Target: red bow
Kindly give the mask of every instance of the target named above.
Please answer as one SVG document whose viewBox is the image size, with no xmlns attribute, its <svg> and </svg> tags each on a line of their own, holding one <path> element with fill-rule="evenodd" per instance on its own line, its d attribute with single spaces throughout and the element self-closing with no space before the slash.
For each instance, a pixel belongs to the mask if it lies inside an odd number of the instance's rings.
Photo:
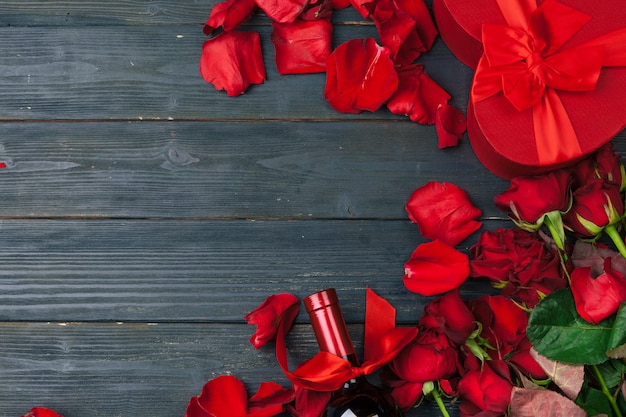
<svg viewBox="0 0 626 417">
<path fill-rule="evenodd" d="M 496 0 L 507 24 L 483 24 L 482 31 L 483 55 L 479 62 L 472 86 L 471 97 L 472 103 L 477 103 L 501 92 L 518 111 L 532 109 L 534 134 L 540 163 L 548 164 L 574 158 L 581 155 L 580 144 L 568 115 L 558 95 L 558 90 L 579 92 L 594 90 L 603 66 L 626 66 L 626 28 L 615 31 L 575 46 L 562 48 L 564 44 L 591 20 L 590 16 L 554 0 L 547 0 L 537 7 L 536 0 Z"/>
<path fill-rule="evenodd" d="M 298 313 L 298 304 L 291 305 L 281 316 L 276 339 L 276 355 L 279 363 L 288 378 L 295 384 L 307 389 L 318 391 L 334 391 L 338 389 L 348 380 L 363 375 L 371 374 L 393 359 L 406 345 L 414 339 L 418 331 L 416 327 L 406 328 L 395 328 L 395 309 L 384 299 L 368 288 L 366 298 L 365 341 L 364 361 L 360 367 L 353 367 L 347 360 L 326 352 L 320 352 L 290 373 L 288 366 L 287 352 L 284 339 Z"/>
</svg>

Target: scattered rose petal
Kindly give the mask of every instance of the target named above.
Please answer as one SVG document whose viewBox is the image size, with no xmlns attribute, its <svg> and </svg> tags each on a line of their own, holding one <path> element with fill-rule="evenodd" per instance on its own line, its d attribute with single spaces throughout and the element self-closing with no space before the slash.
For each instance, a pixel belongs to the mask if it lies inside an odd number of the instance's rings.
<svg viewBox="0 0 626 417">
<path fill-rule="evenodd" d="M 433 240 L 437 239 L 451 246 L 455 246 L 481 227 L 482 223 L 476 220 L 481 216 L 482 211 L 473 205 L 466 191 L 451 183 L 431 181 L 415 190 L 410 197 L 405 207 L 410 220 L 416 224 L 423 236 Z"/>
<path fill-rule="evenodd" d="M 213 33 L 213 31 L 220 27 L 225 31 L 229 31 L 233 30 L 243 22 L 250 18 L 255 12 L 257 8 L 256 3 L 252 0 L 225 0 L 215 5 L 212 9 L 209 17 L 203 28 L 203 33 L 208 36 Z"/>
<path fill-rule="evenodd" d="M 326 62 L 331 52 L 331 37 L 334 25 L 328 20 L 322 19 L 309 21 L 299 20 L 293 23 L 272 23 L 273 29 L 271 39 L 276 51 L 275 59 L 279 74 L 295 74 L 325 72 Z"/>
<path fill-rule="evenodd" d="M 573 400 L 577 397 L 582 387 L 584 380 L 584 365 L 571 365 L 551 360 L 541 355 L 535 350 L 531 348 L 530 352 L 535 361 L 544 369 L 546 373 L 563 392 L 566 395 Z"/>
<path fill-rule="evenodd" d="M 437 295 L 455 289 L 465 281 L 469 275 L 469 260 L 467 255 L 440 241 L 435 241 L 421 244 L 415 249 L 410 258 L 405 264 L 405 274 L 403 278 L 403 283 L 408 290 L 425 296 Z"/>
<path fill-rule="evenodd" d="M 442 149 L 444 148 L 457 146 L 466 129 L 466 119 L 463 113 L 458 109 L 446 103 L 439 106 L 436 112 L 436 121 L 435 121 L 438 138 L 438 148 Z"/>
<path fill-rule="evenodd" d="M 299 299 L 294 295 L 287 293 L 270 295 L 264 302 L 248 314 L 243 317 L 250 325 L 256 325 L 257 329 L 250 339 L 250 343 L 257 349 L 263 346 L 276 337 L 283 313 L 293 305 L 299 304 Z"/>
<path fill-rule="evenodd" d="M 264 82 L 266 75 L 261 49 L 260 37 L 257 32 L 247 32 L 231 31 L 222 33 L 204 42 L 202 49 L 202 54 L 200 62 L 200 72 L 205 81 L 214 85 L 217 90 L 225 90 L 229 96 L 237 96 L 244 93 L 250 84 L 260 84 Z"/>
<path fill-rule="evenodd" d="M 435 124 L 437 121 L 437 112 L 439 108 L 450 100 L 449 94 L 430 78 L 424 71 L 424 66 L 420 64 L 412 64 L 398 68 L 398 88 L 390 98 L 387 103 L 387 107 L 392 113 L 407 116 L 413 121 L 422 124 Z M 443 114 L 439 117 L 446 119 L 448 115 Z M 452 125 L 447 127 L 454 130 L 455 126 Z"/>
<path fill-rule="evenodd" d="M 369 37 L 362 39 L 352 39 L 338 46 L 331 54 L 327 62 L 327 76 L 324 97 L 335 110 L 345 113 L 359 113 L 364 110 L 373 112 L 379 109 L 389 98 L 398 87 L 398 77 L 388 48 L 378 45 L 374 39 Z"/>
<path fill-rule="evenodd" d="M 62 416 L 51 409 L 42 407 L 34 407 L 26 414 L 20 417 L 64 417 Z"/>
<path fill-rule="evenodd" d="M 303 12 L 309 3 L 309 0 L 254 0 L 259 8 L 263 10 L 265 13 L 272 21 L 282 23 L 293 23 L 299 15 Z"/>
<path fill-rule="evenodd" d="M 551 390 L 537 389 L 531 389 L 514 387 L 511 394 L 510 413 L 510 417 L 561 417 L 565 416 L 572 417 L 587 417 L 586 412 L 571 400 Z"/>
</svg>

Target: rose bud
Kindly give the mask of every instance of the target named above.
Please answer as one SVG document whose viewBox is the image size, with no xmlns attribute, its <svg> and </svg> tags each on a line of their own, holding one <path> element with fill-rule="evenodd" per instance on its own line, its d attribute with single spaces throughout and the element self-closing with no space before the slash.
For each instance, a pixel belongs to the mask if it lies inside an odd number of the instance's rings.
<svg viewBox="0 0 626 417">
<path fill-rule="evenodd" d="M 604 264 L 604 272 L 598 276 L 592 273 L 592 267 L 581 267 L 574 269 L 571 275 L 571 288 L 577 311 L 584 320 L 596 324 L 602 320 L 610 316 L 618 310 L 622 302 L 626 301 L 626 279 L 623 274 L 611 268 L 611 257 L 605 259 Z"/>
<path fill-rule="evenodd" d="M 459 290 L 457 288 L 431 301 L 424 309 L 424 313 L 419 321 L 419 328 L 424 329 L 437 329 L 445 334 L 451 341 L 457 345 L 462 346 L 470 335 L 475 329 L 474 317 L 464 301 L 461 299 Z"/>
<path fill-rule="evenodd" d="M 622 200 L 618 186 L 600 179 L 596 179 L 577 189 L 573 195 L 573 204 L 571 210 L 562 217 L 566 228 L 571 230 L 580 236 L 586 238 L 590 238 L 597 237 L 603 230 L 607 226 L 615 224 L 620 221 L 624 213 L 624 204 Z"/>
<path fill-rule="evenodd" d="M 513 178 L 509 187 L 506 191 L 496 196 L 494 200 L 496 207 L 507 213 L 514 223 L 523 230 L 534 231 L 540 229 L 545 222 L 549 228 L 555 242 L 562 251 L 565 247 L 565 235 L 562 224 L 561 213 L 567 212 L 571 204 L 571 189 L 572 178 L 569 171 L 563 170 L 556 170 L 543 175 Z"/>
<path fill-rule="evenodd" d="M 469 370 L 458 383 L 458 393 L 461 399 L 461 403 L 459 407 L 462 416 L 498 416 L 502 415 L 507 411 L 513 386 L 506 366 L 496 366 L 503 363 L 500 361 L 486 361 L 481 368 Z"/>
<path fill-rule="evenodd" d="M 612 145 L 611 141 L 598 150 L 595 157 L 596 163 L 596 170 L 598 177 L 615 184 L 619 187 L 620 191 L 623 191 L 626 187 L 626 171 L 624 165 L 620 162 L 621 157 L 613 151 Z"/>
</svg>

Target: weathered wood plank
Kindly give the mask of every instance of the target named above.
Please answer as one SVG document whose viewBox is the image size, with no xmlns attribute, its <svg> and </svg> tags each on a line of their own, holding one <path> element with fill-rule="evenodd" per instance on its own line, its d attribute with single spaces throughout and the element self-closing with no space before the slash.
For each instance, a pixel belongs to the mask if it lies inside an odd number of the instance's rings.
<svg viewBox="0 0 626 417">
<path fill-rule="evenodd" d="M 364 288 L 368 285 L 397 306 L 399 321 L 411 322 L 420 314 L 427 299 L 408 292 L 402 284 L 403 266 L 422 239 L 415 225 L 404 221 L 132 221 L 123 220 L 79 220 L 14 220 L 1 222 L 0 263 L 0 321 L 197 321 L 242 322 L 242 317 L 263 301 L 268 295 L 278 292 L 291 292 L 301 297 L 326 287 L 336 286 L 344 301 L 347 320 L 357 322 L 363 321 Z M 485 282 L 470 280 L 464 288 L 467 296 L 485 293 L 490 287 Z M 490 222 L 484 227 L 493 228 L 511 222 Z M 467 246 L 477 241 L 474 236 L 467 239 Z"/>
<path fill-rule="evenodd" d="M 35 405 L 51 407 L 67 417 L 90 416 L 139 416 L 164 417 L 183 416 L 190 397 L 198 394 L 206 381 L 219 375 L 232 374 L 240 378 L 252 393 L 261 381 L 273 381 L 288 387 L 290 385 L 277 364 L 272 345 L 255 351 L 247 340 L 253 329 L 245 325 L 201 324 L 179 323 L 175 324 L 117 323 L 0 323 L 0 402 L 3 416 L 19 416 Z M 316 351 L 316 343 L 308 325 L 295 326 L 289 336 L 288 345 L 292 370 L 295 364 L 312 356 Z M 427 403 L 416 410 L 412 410 L 407 416 L 440 416 L 434 404 Z M 352 326 L 350 330 L 359 351 L 362 332 L 361 326 Z M 447 405 L 453 416 L 459 416 L 455 405 Z"/>
<path fill-rule="evenodd" d="M 375 113 L 366 112 L 360 115 L 342 114 L 332 109 L 323 97 L 326 74 L 278 75 L 274 61 L 274 51 L 269 39 L 270 27 L 258 27 L 262 37 L 267 79 L 263 85 L 253 86 L 241 97 L 229 97 L 201 79 L 198 67 L 202 44 L 205 39 L 200 27 L 183 25 L 179 26 L 131 26 L 57 27 L 0 27 L 0 56 L 4 57 L 0 65 L 0 120 L 74 119 L 173 120 L 181 119 L 220 120 L 306 119 L 311 120 L 346 119 L 383 119 L 405 120 L 404 116 L 396 116 L 383 109 Z M 472 72 L 454 59 L 440 40 L 434 49 L 424 57 L 427 72 L 447 89 L 459 107 L 465 107 Z M 376 35 L 374 26 L 339 27 L 334 32 L 335 43 L 339 43 L 351 38 Z"/>
<path fill-rule="evenodd" d="M 507 183 L 496 178 L 478 163 L 466 139 L 459 147 L 442 150 L 437 148 L 433 127 L 420 126 L 410 122 L 371 123 L 366 122 L 280 123 L 260 122 L 211 122 L 0 123 L 0 160 L 8 166 L 0 171 L 1 190 L 0 211 L 2 217 L 61 217 L 208 218 L 375 218 L 407 219 L 404 205 L 413 190 L 431 180 L 452 182 L 472 192 L 471 196 L 487 217 L 502 216 L 493 205 L 493 196 L 506 188 Z"/>
</svg>

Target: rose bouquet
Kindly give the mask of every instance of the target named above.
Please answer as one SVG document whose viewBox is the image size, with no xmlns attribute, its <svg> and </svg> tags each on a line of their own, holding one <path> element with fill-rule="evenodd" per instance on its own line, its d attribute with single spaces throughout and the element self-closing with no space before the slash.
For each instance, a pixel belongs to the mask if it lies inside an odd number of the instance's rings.
<svg viewBox="0 0 626 417">
<path fill-rule="evenodd" d="M 443 416 L 449 416 L 444 399 L 457 403 L 460 416 L 595 416 L 622 417 L 626 412 L 626 260 L 620 235 L 624 218 L 624 186 L 626 182 L 625 169 L 609 144 L 573 167 L 534 177 L 513 178 L 510 187 L 495 198 L 495 204 L 509 215 L 516 227 L 482 231 L 467 255 L 454 248 L 480 228 L 480 210 L 473 206 L 467 193 L 452 184 L 431 182 L 417 189 L 405 205 L 410 218 L 429 241 L 418 246 L 405 265 L 404 284 L 409 291 L 432 297 L 415 327 L 395 327 L 395 309 L 369 288 L 367 292 L 363 365 L 356 369 L 343 359 L 322 352 L 290 371 L 288 364 L 285 337 L 298 313 L 299 300 L 292 294 L 274 294 L 244 318 L 257 327 L 250 341 L 256 349 L 275 339 L 277 361 L 293 385 L 289 389 L 273 383 L 263 383 L 256 394 L 249 396 L 242 382 L 233 376 L 221 376 L 207 383 L 199 396 L 191 398 L 186 417 L 232 416 L 234 403 L 240 416 L 271 416 L 286 412 L 298 417 L 321 417 L 332 392 L 353 376 L 376 373 L 404 412 L 431 399 L 437 402 Z M 489 279 L 496 292 L 465 301 L 461 296 L 461 284 L 469 279 Z"/>
</svg>

